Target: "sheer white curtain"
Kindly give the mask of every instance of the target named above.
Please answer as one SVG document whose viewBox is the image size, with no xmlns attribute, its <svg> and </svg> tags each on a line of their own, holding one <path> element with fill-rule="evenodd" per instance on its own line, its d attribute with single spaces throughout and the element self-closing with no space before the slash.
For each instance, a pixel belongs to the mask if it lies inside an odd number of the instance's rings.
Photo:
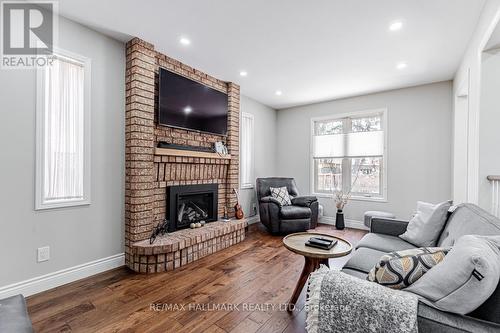
<svg viewBox="0 0 500 333">
<path fill-rule="evenodd" d="M 254 180 L 253 177 L 253 164 L 254 166 L 253 157 L 254 127 L 254 119 L 252 114 L 242 113 L 241 122 L 241 165 L 241 188 L 249 188 L 253 187 Z"/>
<path fill-rule="evenodd" d="M 44 86 L 43 143 L 43 202 L 76 200 L 84 198 L 84 81 L 84 67 L 81 63 L 62 57 L 58 57 L 51 67 L 45 68 Z"/>
<path fill-rule="evenodd" d="M 369 131 L 367 132 L 353 132 L 344 134 L 322 135 L 315 135 L 313 138 L 313 158 L 325 158 L 362 157 L 382 156 L 384 151 L 384 131 Z"/>
<path fill-rule="evenodd" d="M 384 198 L 386 191 L 385 160 L 385 139 L 386 135 L 385 110 L 376 110 L 362 115 L 352 114 L 337 117 L 312 119 L 312 163 L 313 193 L 331 193 L 333 188 L 342 188 L 345 192 L 352 191 L 353 196 L 375 198 L 379 200 Z"/>
</svg>

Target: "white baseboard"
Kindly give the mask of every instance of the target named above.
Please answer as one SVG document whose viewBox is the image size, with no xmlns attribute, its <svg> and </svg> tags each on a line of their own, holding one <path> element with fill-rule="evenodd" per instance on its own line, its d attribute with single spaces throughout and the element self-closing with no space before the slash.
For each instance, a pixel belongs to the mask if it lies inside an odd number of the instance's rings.
<svg viewBox="0 0 500 333">
<path fill-rule="evenodd" d="M 345 219 L 345 227 L 350 228 L 364 230 L 368 230 L 370 229 L 366 227 L 362 221 L 355 220 L 351 219 Z M 324 216 L 320 218 L 319 223 L 322 223 L 331 225 L 335 225 L 335 217 L 328 216 Z"/>
<path fill-rule="evenodd" d="M 22 294 L 26 297 L 35 294 L 84 278 L 112 269 L 123 266 L 125 263 L 124 253 L 120 253 L 109 257 L 100 259 L 72 267 L 44 275 L 16 283 L 1 287 L 0 288 L 0 299 L 19 294 Z"/>
<path fill-rule="evenodd" d="M 362 221 L 359 221 L 351 219 L 345 219 L 345 226 L 349 228 L 364 230 L 368 230 L 370 229 L 366 227 Z M 319 223 L 322 223 L 331 225 L 335 225 L 335 217 L 325 216 L 324 216 L 320 218 Z M 258 215 L 253 215 L 255 216 L 248 217 L 247 220 L 248 224 L 254 224 L 260 222 L 260 216 Z"/>
<path fill-rule="evenodd" d="M 248 225 L 253 224 L 260 222 L 260 217 L 257 213 L 257 215 L 254 215 L 247 218 L 247 221 Z"/>
</svg>

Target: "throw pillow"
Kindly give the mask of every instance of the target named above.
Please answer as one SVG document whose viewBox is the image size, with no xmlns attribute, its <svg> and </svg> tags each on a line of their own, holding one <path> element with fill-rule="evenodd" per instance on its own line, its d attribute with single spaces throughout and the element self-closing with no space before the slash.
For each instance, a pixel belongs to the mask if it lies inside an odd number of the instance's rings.
<svg viewBox="0 0 500 333">
<path fill-rule="evenodd" d="M 476 309 L 490 297 L 497 287 L 500 277 L 500 236 L 491 237 L 470 235 L 466 235 L 459 238 L 442 262 L 428 272 L 405 290 L 424 297 L 423 302 L 441 310 L 461 314 L 466 314 Z"/>
<path fill-rule="evenodd" d="M 446 201 L 435 205 L 430 203 L 420 202 L 417 203 L 417 210 L 415 214 L 408 224 L 406 232 L 399 236 L 399 237 L 412 244 L 419 247 L 431 247 L 435 246 L 438 238 L 446 222 L 447 213 L 451 206 L 452 202 L 450 201 Z"/>
<path fill-rule="evenodd" d="M 402 289 L 407 287 L 416 281 L 433 267 L 443 260 L 449 249 L 436 247 L 437 248 L 419 248 L 393 252 L 383 255 L 377 264 L 372 268 L 367 277 L 367 280 L 386 286 L 393 289 Z"/>
<path fill-rule="evenodd" d="M 289 195 L 288 191 L 286 187 L 280 187 L 278 188 L 270 187 L 271 196 L 277 200 L 278 200 L 281 206 L 284 206 L 291 205 L 291 199 Z"/>
</svg>

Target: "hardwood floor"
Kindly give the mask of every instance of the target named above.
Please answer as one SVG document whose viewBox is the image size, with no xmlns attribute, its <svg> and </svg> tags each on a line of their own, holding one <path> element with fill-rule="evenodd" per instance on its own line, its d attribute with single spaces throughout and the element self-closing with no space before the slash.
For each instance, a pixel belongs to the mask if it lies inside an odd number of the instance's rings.
<svg viewBox="0 0 500 333">
<path fill-rule="evenodd" d="M 250 226 L 245 241 L 171 272 L 148 275 L 137 274 L 125 268 L 120 268 L 81 280 L 28 298 L 28 309 L 36 332 L 210 332 L 214 333 L 235 332 L 286 332 L 305 332 L 304 290 L 299 298 L 296 309 L 292 314 L 286 311 L 285 304 L 291 295 L 301 271 L 304 258 L 285 249 L 281 242 L 282 237 L 269 235 L 260 223 Z M 353 229 L 339 231 L 328 225 L 321 225 L 316 230 L 345 238 L 355 244 L 366 232 Z M 330 259 L 330 267 L 340 267 L 349 257 Z"/>
</svg>

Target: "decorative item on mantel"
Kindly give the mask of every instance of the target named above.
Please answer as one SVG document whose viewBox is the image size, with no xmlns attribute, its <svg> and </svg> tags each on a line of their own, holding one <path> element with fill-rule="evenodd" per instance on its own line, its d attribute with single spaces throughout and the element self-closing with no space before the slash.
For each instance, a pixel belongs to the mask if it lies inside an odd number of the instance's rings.
<svg viewBox="0 0 500 333">
<path fill-rule="evenodd" d="M 199 228 L 205 226 L 206 222 L 202 220 L 200 221 L 195 223 L 191 223 L 190 226 L 191 229 Z"/>
<path fill-rule="evenodd" d="M 159 222 L 157 226 L 154 228 L 150 237 L 150 244 L 153 244 L 156 239 L 158 235 L 162 236 L 166 234 L 168 234 L 168 227 L 169 221 L 166 219 L 162 220 L 164 221 Z"/>
<path fill-rule="evenodd" d="M 233 190 L 236 196 L 237 201 L 234 207 L 235 211 L 235 217 L 238 219 L 243 219 L 244 215 L 242 208 L 239 202 L 239 196 L 238 192 L 234 187 Z"/>
<path fill-rule="evenodd" d="M 227 209 L 226 205 L 225 207 L 224 205 L 224 214 L 222 218 L 221 219 L 222 222 L 229 222 L 230 220 L 228 216 Z"/>
</svg>

